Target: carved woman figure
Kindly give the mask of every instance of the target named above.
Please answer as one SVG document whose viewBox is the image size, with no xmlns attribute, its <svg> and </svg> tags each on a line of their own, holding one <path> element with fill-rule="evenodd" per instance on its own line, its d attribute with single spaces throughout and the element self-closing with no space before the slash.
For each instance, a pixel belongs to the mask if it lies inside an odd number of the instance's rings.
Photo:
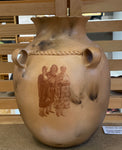
<svg viewBox="0 0 122 150">
<path fill-rule="evenodd" d="M 46 96 L 50 99 L 50 103 L 48 107 L 48 112 L 50 112 L 54 113 L 52 110 L 52 105 L 54 101 L 55 97 L 56 82 L 56 80 L 58 68 L 55 64 L 53 64 L 50 69 L 50 70 L 47 74 L 49 86 L 48 87 L 48 91 L 47 89 L 48 93 L 47 95 L 49 96 Z"/>
<path fill-rule="evenodd" d="M 70 84 L 69 77 L 66 73 L 66 68 L 65 66 L 61 66 L 60 68 L 60 72 L 57 76 L 56 81 L 56 94 L 57 100 L 55 102 L 56 115 L 59 116 L 61 115 L 64 116 L 64 114 L 63 110 L 69 108 L 70 106 Z"/>
<path fill-rule="evenodd" d="M 49 84 L 47 78 L 47 67 L 45 66 L 43 66 L 42 71 L 42 75 L 41 73 L 38 77 L 38 89 L 39 103 L 40 112 L 39 113 L 40 116 L 46 116 L 47 112 L 47 108 L 49 104 L 49 100 L 47 100 L 47 89 L 49 86 Z"/>
</svg>

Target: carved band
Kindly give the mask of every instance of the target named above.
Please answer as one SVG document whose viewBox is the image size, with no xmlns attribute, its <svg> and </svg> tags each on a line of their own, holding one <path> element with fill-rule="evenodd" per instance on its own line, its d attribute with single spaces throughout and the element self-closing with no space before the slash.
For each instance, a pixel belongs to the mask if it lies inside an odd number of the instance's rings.
<svg viewBox="0 0 122 150">
<path fill-rule="evenodd" d="M 29 52 L 29 55 L 82 55 L 82 51 L 78 50 L 80 51 L 75 50 L 77 51 L 73 50 L 75 51 L 56 51 L 50 50 L 52 51 L 35 51 L 37 52 L 33 51 Z"/>
</svg>

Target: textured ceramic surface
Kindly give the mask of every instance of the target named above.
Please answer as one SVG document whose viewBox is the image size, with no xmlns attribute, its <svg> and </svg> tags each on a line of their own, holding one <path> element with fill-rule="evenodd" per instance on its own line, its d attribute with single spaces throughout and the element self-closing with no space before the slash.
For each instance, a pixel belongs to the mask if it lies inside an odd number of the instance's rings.
<svg viewBox="0 0 122 150">
<path fill-rule="evenodd" d="M 103 120 L 107 109 L 109 97 L 110 83 L 108 63 L 103 51 L 91 41 L 86 37 L 85 28 L 87 22 L 87 18 L 81 17 L 54 17 L 52 18 L 32 18 L 37 28 L 37 36 L 32 43 L 31 43 L 23 50 L 15 50 L 13 54 L 13 60 L 15 64 L 14 75 L 14 85 L 17 101 L 23 120 L 32 133 L 37 139 L 46 144 L 57 147 L 66 147 L 80 144 L 88 140 L 98 127 Z M 22 54 L 21 55 L 18 60 L 18 54 Z"/>
</svg>

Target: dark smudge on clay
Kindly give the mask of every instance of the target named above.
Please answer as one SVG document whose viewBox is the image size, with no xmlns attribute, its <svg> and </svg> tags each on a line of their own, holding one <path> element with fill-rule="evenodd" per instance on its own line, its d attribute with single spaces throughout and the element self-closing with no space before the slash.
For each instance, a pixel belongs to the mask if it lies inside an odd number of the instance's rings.
<svg viewBox="0 0 122 150">
<path fill-rule="evenodd" d="M 89 96 L 90 100 L 94 101 L 95 100 L 97 99 L 97 93 L 93 94 L 91 93 Z"/>
<path fill-rule="evenodd" d="M 24 78 L 26 74 L 26 70 L 24 69 L 23 68 L 22 74 L 22 78 Z"/>
<path fill-rule="evenodd" d="M 22 73 L 22 78 L 24 78 L 25 74 L 25 72 Z"/>
<path fill-rule="evenodd" d="M 83 94 L 84 93 L 80 93 L 80 95 L 78 96 L 75 95 L 71 89 L 71 102 L 77 105 L 80 104 L 82 104 Z"/>
<path fill-rule="evenodd" d="M 52 41 L 48 40 L 44 40 L 42 41 L 41 41 L 38 45 L 40 49 L 40 50 L 44 51 L 42 50 L 47 50 L 49 46 L 51 46 L 53 44 Z"/>
<path fill-rule="evenodd" d="M 71 102 L 77 105 L 77 104 L 81 104 L 83 102 L 79 99 L 72 99 Z"/>
<path fill-rule="evenodd" d="M 89 91 L 88 96 L 91 101 L 96 101 L 98 96 L 99 90 L 99 88 L 97 84 L 92 84 L 92 85 Z"/>
</svg>

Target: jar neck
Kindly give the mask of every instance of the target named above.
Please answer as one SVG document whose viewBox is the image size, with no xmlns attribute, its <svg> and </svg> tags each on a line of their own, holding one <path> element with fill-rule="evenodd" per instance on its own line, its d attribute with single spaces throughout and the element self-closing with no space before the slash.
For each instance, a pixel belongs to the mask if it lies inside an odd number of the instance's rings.
<svg viewBox="0 0 122 150">
<path fill-rule="evenodd" d="M 85 28 L 88 18 L 89 17 L 46 17 L 40 18 L 36 17 L 38 18 L 32 18 L 32 20 L 34 23 L 36 27 L 37 33 L 37 35 L 43 36 L 47 37 L 47 38 L 52 36 L 53 37 L 58 37 L 63 35 L 68 36 L 71 38 L 80 39 L 84 38 L 85 34 L 86 36 Z"/>
</svg>

